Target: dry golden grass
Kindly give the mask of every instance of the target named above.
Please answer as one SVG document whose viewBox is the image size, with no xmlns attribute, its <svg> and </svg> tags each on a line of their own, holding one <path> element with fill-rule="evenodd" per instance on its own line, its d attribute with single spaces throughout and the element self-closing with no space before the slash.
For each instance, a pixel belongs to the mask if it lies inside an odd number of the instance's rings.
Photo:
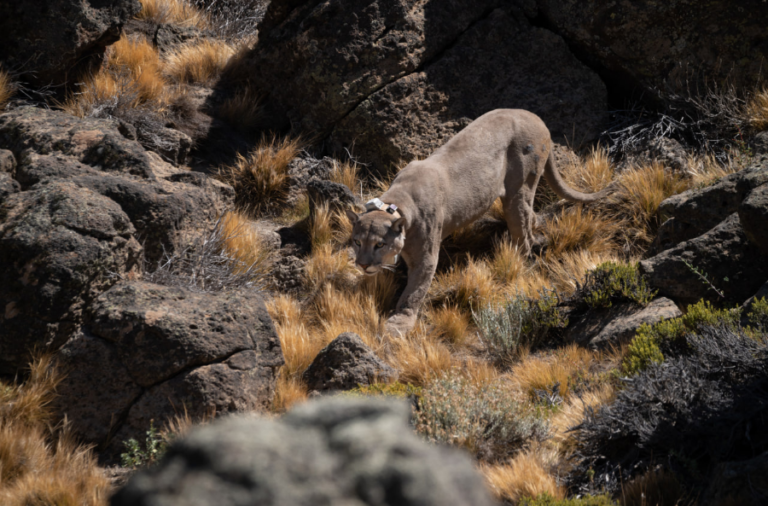
<svg viewBox="0 0 768 506">
<path fill-rule="evenodd" d="M 455 306 L 445 306 L 427 310 L 424 318 L 431 326 L 431 331 L 455 348 L 458 348 L 465 344 L 468 338 L 470 321 L 467 315 Z"/>
<path fill-rule="evenodd" d="M 169 23 L 181 26 L 191 26 L 201 29 L 205 29 L 209 27 L 209 21 L 206 15 L 191 3 L 187 0 L 140 0 L 142 8 L 136 17 L 137 19 L 149 21 L 159 24 L 165 24 Z"/>
<path fill-rule="evenodd" d="M 562 171 L 562 176 L 569 186 L 588 193 L 593 193 L 602 190 L 612 182 L 615 176 L 615 169 L 610 160 L 608 150 L 604 147 L 599 145 L 591 148 L 589 153 L 584 157 L 579 164 L 569 164 L 564 167 Z"/>
<path fill-rule="evenodd" d="M 606 254 L 615 250 L 614 239 L 621 227 L 621 223 L 603 217 L 594 211 L 588 210 L 581 206 L 576 206 L 563 210 L 559 215 L 547 220 L 543 232 L 548 244 L 547 253 L 551 256 L 561 256 L 565 253 L 580 250 L 586 250 L 594 254 Z"/>
<path fill-rule="evenodd" d="M 559 256 L 550 253 L 546 254 L 542 262 L 537 265 L 536 276 L 530 275 L 525 279 L 531 287 L 527 293 L 535 294 L 537 290 L 543 287 L 553 288 L 562 294 L 569 295 L 576 289 L 578 283 L 584 282 L 587 271 L 592 270 L 600 264 L 609 261 L 620 261 L 620 257 L 612 253 L 596 253 L 586 250 L 580 250 L 566 253 Z"/>
<path fill-rule="evenodd" d="M 739 165 L 730 159 L 725 163 L 721 163 L 711 154 L 698 157 L 690 157 L 687 163 L 688 167 L 687 171 L 691 178 L 691 186 L 697 188 L 705 187 L 714 184 L 724 177 L 741 169 Z"/>
<path fill-rule="evenodd" d="M 673 474 L 663 469 L 650 469 L 645 473 L 622 486 L 620 501 L 622 506 L 678 506 L 686 503 L 685 499 L 686 495 L 683 487 Z"/>
<path fill-rule="evenodd" d="M 237 91 L 235 95 L 225 100 L 222 104 L 216 111 L 216 115 L 231 125 L 241 129 L 250 129 L 257 123 L 261 115 L 261 107 L 262 97 L 254 90 L 247 86 Z"/>
<path fill-rule="evenodd" d="M 250 219 L 243 212 L 230 211 L 223 216 L 221 222 L 223 229 L 224 247 L 229 255 L 241 262 L 240 270 L 255 269 L 261 272 L 268 272 L 273 264 L 274 254 L 263 243 Z"/>
<path fill-rule="evenodd" d="M 481 465 L 480 470 L 491 490 L 497 498 L 515 504 L 525 497 L 536 497 L 545 493 L 557 499 L 564 499 L 566 495 L 564 487 L 558 486 L 556 479 L 547 471 L 547 459 L 546 450 L 540 449 L 532 449 L 519 454 L 506 464 L 498 465 Z"/>
<path fill-rule="evenodd" d="M 239 210 L 252 215 L 259 215 L 276 209 L 284 203 L 288 192 L 287 170 L 289 162 L 297 155 L 301 148 L 301 140 L 288 138 L 280 139 L 274 137 L 268 138 L 263 138 L 258 146 L 246 156 L 238 154 L 234 165 L 222 168 L 219 172 L 219 177 L 233 187 L 236 193 L 235 202 Z"/>
<path fill-rule="evenodd" d="M 342 184 L 348 187 L 353 193 L 357 194 L 361 193 L 359 174 L 359 168 L 354 161 L 341 162 L 335 161 L 330 174 L 330 180 L 334 182 Z"/>
<path fill-rule="evenodd" d="M 317 206 L 309 224 L 309 235 L 313 248 L 319 248 L 325 245 L 331 244 L 335 236 L 333 218 L 332 213 L 329 209 L 327 204 L 323 203 Z"/>
<path fill-rule="evenodd" d="M 610 383 L 603 383 L 598 388 L 576 396 L 571 396 L 554 416 L 549 421 L 551 437 L 549 445 L 558 451 L 561 456 L 566 459 L 570 457 L 576 448 L 576 442 L 570 429 L 578 425 L 583 421 L 585 413 L 588 408 L 596 409 L 605 404 L 612 402 L 615 396 L 615 389 Z"/>
<path fill-rule="evenodd" d="M 306 385 L 298 378 L 291 378 L 280 374 L 277 379 L 274 398 L 272 408 L 272 412 L 281 413 L 286 411 L 295 405 L 306 401 L 308 397 Z"/>
<path fill-rule="evenodd" d="M 123 35 L 110 49 L 107 65 L 107 68 L 119 70 L 127 70 L 130 74 L 138 95 L 138 100 L 142 103 L 159 99 L 163 93 L 166 84 L 162 74 L 162 65 L 158 53 L 151 43 L 142 37 L 132 38 Z"/>
<path fill-rule="evenodd" d="M 15 87 L 8 73 L 0 69 L 0 110 L 4 109 L 6 105 L 15 92 Z"/>
<path fill-rule="evenodd" d="M 235 53 L 235 48 L 224 41 L 213 39 L 203 39 L 179 47 L 165 57 L 164 73 L 171 80 L 178 83 L 212 83 L 221 75 L 229 60 Z"/>
<path fill-rule="evenodd" d="M 500 301 L 503 297 L 503 288 L 495 281 L 492 269 L 485 261 L 469 258 L 466 266 L 454 268 L 446 272 L 436 275 L 429 289 L 429 296 L 434 305 L 454 305 L 463 311 L 467 311 L 473 308 L 477 308 L 486 303 Z"/>
<path fill-rule="evenodd" d="M 313 299 L 314 316 L 316 325 L 319 330 L 318 334 L 324 345 L 329 343 L 343 332 L 356 332 L 366 344 L 375 350 L 379 348 L 378 336 L 382 329 L 383 319 L 373 295 L 362 293 L 358 290 L 340 290 L 327 283 Z"/>
<path fill-rule="evenodd" d="M 429 333 L 423 323 L 419 323 L 407 336 L 392 340 L 385 356 L 388 363 L 400 372 L 400 381 L 412 383 L 419 386 L 425 386 L 432 380 L 439 377 L 459 364 L 454 358 L 449 347 L 433 334 Z"/>
<path fill-rule="evenodd" d="M 60 377 L 52 367 L 50 358 L 45 357 L 33 360 L 29 376 L 23 384 L 0 384 L 0 503 L 4 505 L 22 506 L 42 504 L 72 504 L 91 506 L 106 505 L 109 484 L 89 448 L 78 446 L 65 428 L 51 426 L 51 403 Z"/>
<path fill-rule="evenodd" d="M 307 261 L 304 268 L 304 279 L 307 287 L 313 290 L 318 288 L 327 283 L 330 283 L 338 287 L 348 287 L 354 284 L 359 275 L 359 271 L 356 267 L 346 251 L 336 251 L 331 244 L 325 244 L 315 249 L 310 257 Z"/>
<path fill-rule="evenodd" d="M 768 129 L 768 88 L 764 87 L 753 95 L 748 101 L 745 108 L 745 113 L 746 119 L 752 128 L 758 131 L 762 131 Z"/>
<path fill-rule="evenodd" d="M 518 246 L 512 244 L 511 241 L 500 241 L 496 244 L 490 264 L 491 271 L 496 279 L 503 284 L 509 284 L 514 282 L 525 275 L 529 268 L 525 257 L 520 251 Z"/>
<path fill-rule="evenodd" d="M 568 398 L 576 381 L 587 376 L 592 365 L 601 358 L 599 354 L 573 344 L 572 344 L 545 355 L 530 355 L 514 366 L 511 372 L 512 381 L 525 393 L 535 399 L 536 390 L 550 391 L 559 382 L 559 394 L 564 399 Z"/>
</svg>

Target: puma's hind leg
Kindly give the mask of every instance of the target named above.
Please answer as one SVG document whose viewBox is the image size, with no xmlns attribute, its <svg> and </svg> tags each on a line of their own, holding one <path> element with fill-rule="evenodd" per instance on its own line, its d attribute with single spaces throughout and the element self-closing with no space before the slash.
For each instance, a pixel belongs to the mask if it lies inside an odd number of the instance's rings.
<svg viewBox="0 0 768 506">
<path fill-rule="evenodd" d="M 511 238 L 513 243 L 517 243 L 524 255 L 529 256 L 533 247 L 537 242 L 534 236 L 533 230 L 537 222 L 537 218 L 533 205 L 536 189 L 543 170 L 543 165 L 539 159 L 523 157 L 516 160 L 515 167 L 520 170 L 512 170 L 505 181 L 505 190 L 506 194 L 502 201 L 505 217 Z"/>
</svg>

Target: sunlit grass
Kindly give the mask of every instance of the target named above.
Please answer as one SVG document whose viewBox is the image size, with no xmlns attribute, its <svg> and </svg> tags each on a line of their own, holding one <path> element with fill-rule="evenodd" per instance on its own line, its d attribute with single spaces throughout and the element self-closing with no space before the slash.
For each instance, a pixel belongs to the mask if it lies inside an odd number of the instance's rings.
<svg viewBox="0 0 768 506">
<path fill-rule="evenodd" d="M 8 73 L 0 69 L 0 110 L 3 110 L 8 102 L 15 92 L 15 88 L 13 82 Z"/>
<path fill-rule="evenodd" d="M 203 39 L 196 42 L 192 42 L 179 47 L 164 57 L 164 73 L 170 80 L 180 83 L 211 83 L 221 75 L 230 59 L 235 53 L 235 48 L 226 42 L 214 39 Z"/>
<path fill-rule="evenodd" d="M 140 0 L 142 8 L 135 18 L 142 20 L 151 21 L 158 24 L 173 24 L 181 26 L 191 26 L 201 29 L 205 29 L 209 27 L 209 21 L 206 15 L 188 0 Z"/>
</svg>

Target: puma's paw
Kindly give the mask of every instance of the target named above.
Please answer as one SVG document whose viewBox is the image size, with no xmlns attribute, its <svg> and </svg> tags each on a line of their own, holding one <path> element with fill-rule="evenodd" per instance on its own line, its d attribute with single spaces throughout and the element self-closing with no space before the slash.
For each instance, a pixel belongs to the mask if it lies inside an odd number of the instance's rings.
<svg viewBox="0 0 768 506">
<path fill-rule="evenodd" d="M 416 320 L 416 315 L 397 314 L 392 316 L 386 321 L 385 328 L 385 333 L 392 337 L 403 337 L 415 326 Z"/>
</svg>

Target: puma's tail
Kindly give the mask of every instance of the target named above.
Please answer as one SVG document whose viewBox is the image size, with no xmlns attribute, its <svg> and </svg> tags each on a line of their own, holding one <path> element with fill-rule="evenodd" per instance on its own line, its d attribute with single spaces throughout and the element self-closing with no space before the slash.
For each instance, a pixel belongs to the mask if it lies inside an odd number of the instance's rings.
<svg viewBox="0 0 768 506">
<path fill-rule="evenodd" d="M 604 198 L 613 192 L 615 188 L 614 183 L 600 191 L 595 193 L 583 193 L 569 187 L 561 177 L 555 163 L 554 154 L 551 150 L 545 166 L 544 176 L 547 182 L 556 193 L 560 197 L 573 202 L 586 203 L 595 201 Z"/>
</svg>

